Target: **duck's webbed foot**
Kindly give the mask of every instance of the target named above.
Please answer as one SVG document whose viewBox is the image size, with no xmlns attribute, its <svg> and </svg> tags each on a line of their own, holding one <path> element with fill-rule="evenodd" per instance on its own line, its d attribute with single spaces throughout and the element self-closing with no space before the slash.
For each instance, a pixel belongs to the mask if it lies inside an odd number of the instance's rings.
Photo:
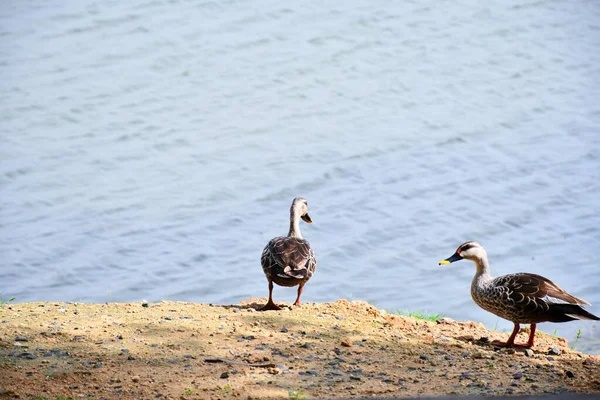
<svg viewBox="0 0 600 400">
<path fill-rule="evenodd" d="M 277 310 L 281 310 L 282 308 L 274 303 L 273 301 L 268 301 L 263 307 L 259 309 L 260 311 Z"/>
<path fill-rule="evenodd" d="M 491 344 L 496 347 L 509 348 L 530 348 L 534 345 L 533 344 L 525 343 L 527 344 L 503 342 L 495 340 Z"/>
</svg>

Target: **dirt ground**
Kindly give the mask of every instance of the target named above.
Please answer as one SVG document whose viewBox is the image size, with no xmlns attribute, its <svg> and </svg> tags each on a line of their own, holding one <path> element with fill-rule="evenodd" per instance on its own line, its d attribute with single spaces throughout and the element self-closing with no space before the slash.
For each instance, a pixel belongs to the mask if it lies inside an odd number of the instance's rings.
<svg viewBox="0 0 600 400">
<path fill-rule="evenodd" d="M 450 395 L 505 395 L 579 392 L 600 394 L 600 358 L 569 350 L 566 340 L 539 332 L 533 351 L 497 349 L 488 343 L 494 339 L 506 340 L 507 334 L 487 330 L 482 324 L 444 319 L 434 322 L 387 314 L 364 302 L 340 300 L 334 303 L 306 304 L 299 308 L 262 312 L 256 311 L 266 299 L 252 299 L 238 305 L 222 306 L 179 302 L 86 304 L 66 303 L 24 303 L 4 305 L 0 310 L 0 399 L 262 399 L 266 398 L 301 399 L 329 397 L 400 397 Z M 520 340 L 526 341 L 526 333 L 521 333 Z"/>
</svg>

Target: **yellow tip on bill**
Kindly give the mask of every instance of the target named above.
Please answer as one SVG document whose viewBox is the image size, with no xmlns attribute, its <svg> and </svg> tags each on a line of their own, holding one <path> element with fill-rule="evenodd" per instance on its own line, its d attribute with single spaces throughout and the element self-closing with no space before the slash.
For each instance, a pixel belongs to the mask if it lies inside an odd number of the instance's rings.
<svg viewBox="0 0 600 400">
<path fill-rule="evenodd" d="M 450 264 L 450 261 L 446 260 L 441 260 L 440 262 L 439 260 L 439 265 L 445 265 Z"/>
</svg>

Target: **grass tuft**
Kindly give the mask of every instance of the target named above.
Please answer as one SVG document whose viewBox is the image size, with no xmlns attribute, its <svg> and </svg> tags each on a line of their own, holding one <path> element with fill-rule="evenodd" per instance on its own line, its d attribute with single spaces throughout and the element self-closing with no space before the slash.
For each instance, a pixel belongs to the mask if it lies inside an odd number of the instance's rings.
<svg viewBox="0 0 600 400">
<path fill-rule="evenodd" d="M 422 312 L 418 311 L 408 311 L 397 310 L 394 314 L 411 317 L 423 320 L 427 320 L 430 321 L 435 322 L 444 317 L 444 314 L 439 313 L 437 314 L 430 314 L 429 315 L 427 311 Z"/>
<path fill-rule="evenodd" d="M 12 302 L 15 301 L 16 298 L 14 297 L 12 297 L 7 300 L 6 301 L 1 299 L 0 300 L 0 307 L 4 307 L 3 306 Z M 1 292 L 0 295 L 2 295 Z"/>
<path fill-rule="evenodd" d="M 288 394 L 289 399 L 294 400 L 307 400 L 309 396 L 302 391 L 289 391 Z"/>
</svg>

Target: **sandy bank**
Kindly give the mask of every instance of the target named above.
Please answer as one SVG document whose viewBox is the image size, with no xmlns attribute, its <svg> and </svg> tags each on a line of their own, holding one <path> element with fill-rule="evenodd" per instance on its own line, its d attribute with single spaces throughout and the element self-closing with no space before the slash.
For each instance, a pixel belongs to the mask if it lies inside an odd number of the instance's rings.
<svg viewBox="0 0 600 400">
<path fill-rule="evenodd" d="M 292 310 L 260 312 L 255 310 L 265 299 L 258 299 L 231 306 L 218 306 L 181 302 L 137 303 L 81 304 L 57 303 L 21 303 L 0 307 L 0 398 L 54 398 L 58 395 L 78 399 L 216 399 L 354 397 L 364 396 L 393 397 L 435 395 L 492 395 L 579 392 L 600 394 L 600 357 L 582 354 L 569 349 L 565 340 L 539 332 L 533 352 L 494 349 L 488 342 L 494 339 L 506 339 L 507 334 L 487 330 L 482 324 L 447 320 L 432 322 L 387 314 L 364 302 L 337 301 L 333 303 L 307 304 Z"/>
</svg>

